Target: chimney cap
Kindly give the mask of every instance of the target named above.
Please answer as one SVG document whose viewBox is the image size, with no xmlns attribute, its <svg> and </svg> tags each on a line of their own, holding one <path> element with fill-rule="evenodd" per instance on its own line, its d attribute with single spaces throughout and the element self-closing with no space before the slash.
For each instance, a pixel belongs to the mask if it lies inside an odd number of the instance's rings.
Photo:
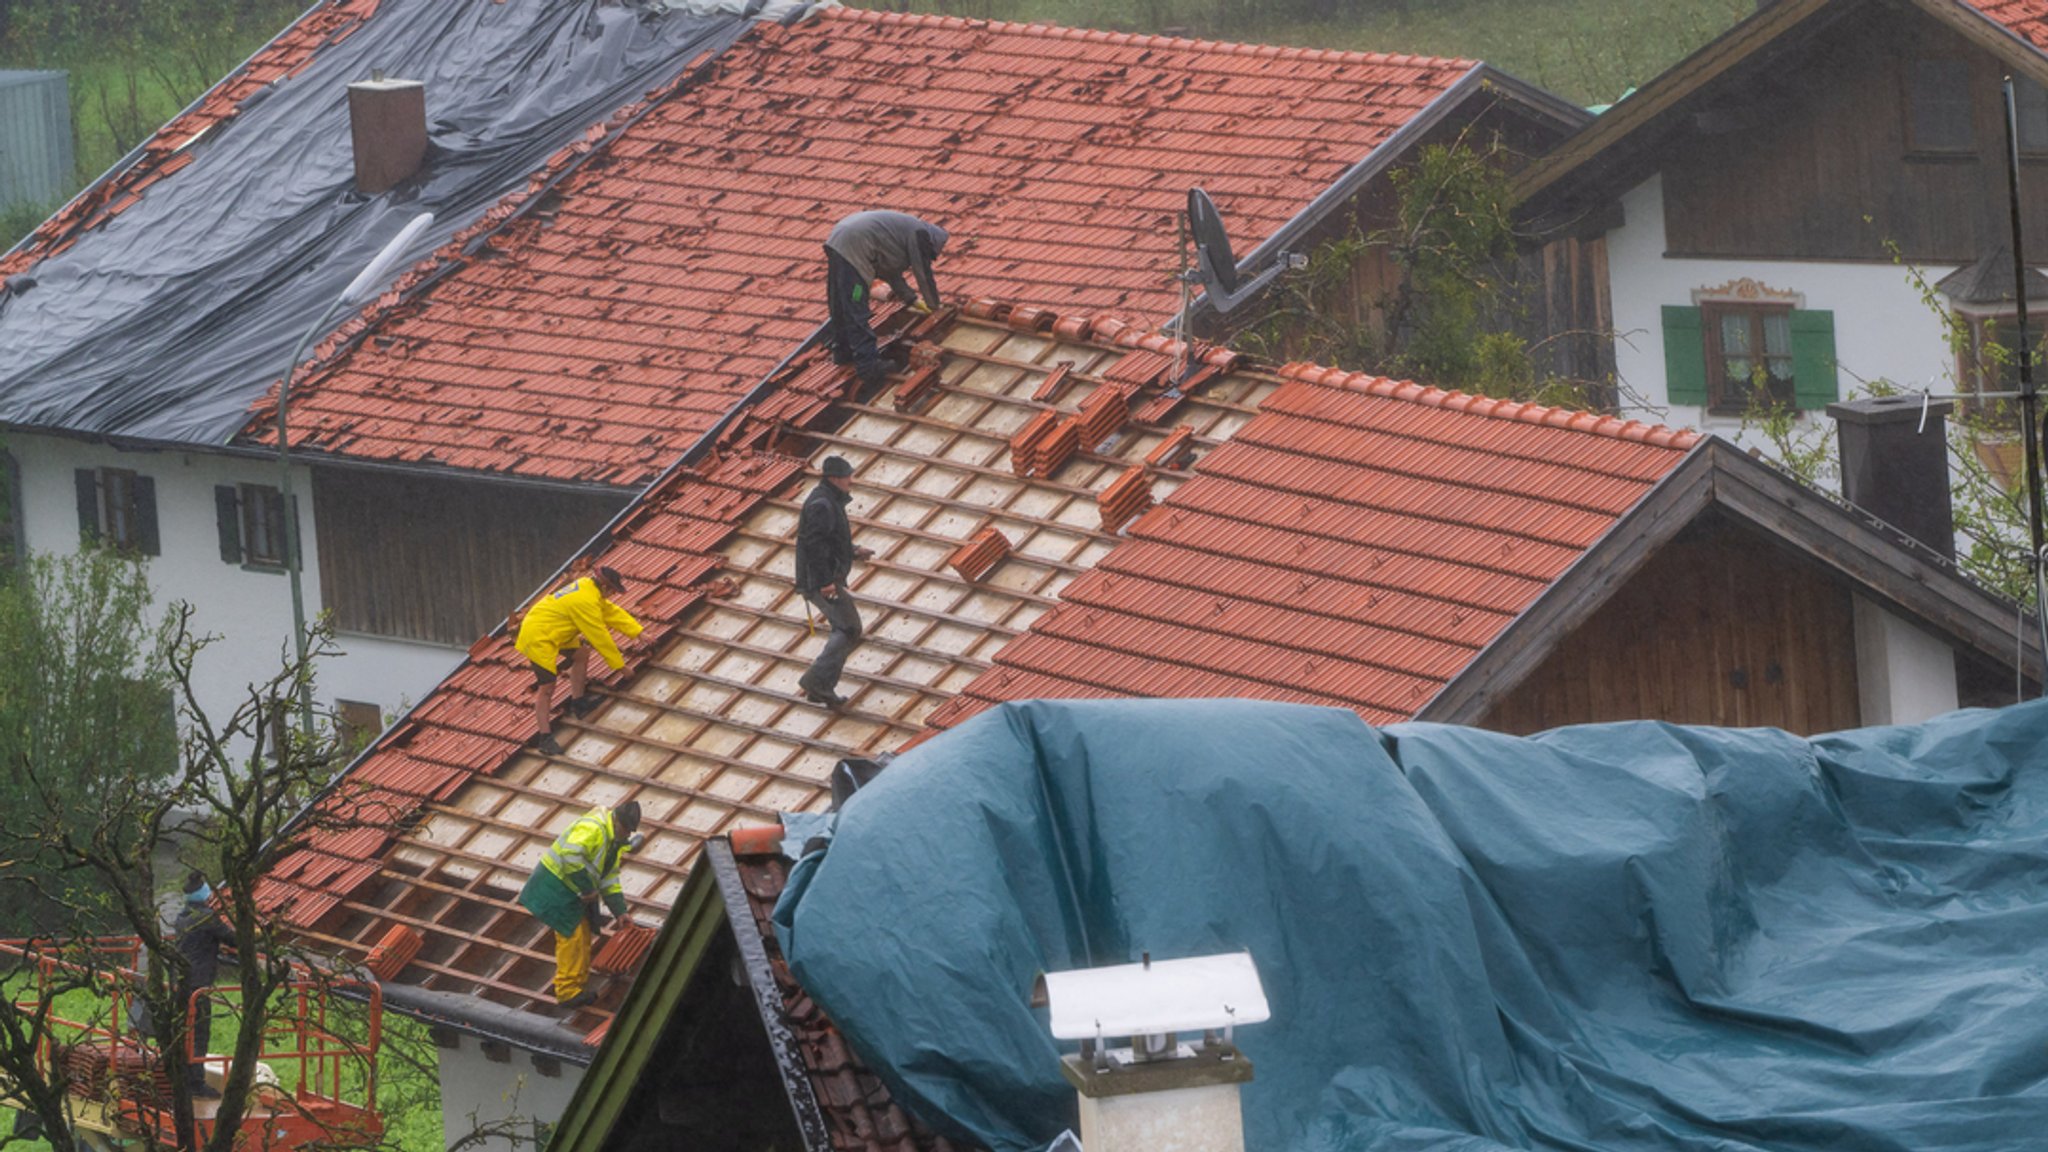
<svg viewBox="0 0 2048 1152">
<path fill-rule="evenodd" d="M 1261 1022 L 1270 1018 L 1270 1008 L 1249 952 L 1227 954 L 1045 974 L 1043 979 L 1050 1010 L 1051 1033 L 1055 1038 L 1072 1040 L 1200 1031 Z"/>
<path fill-rule="evenodd" d="M 1945 418 L 1952 412 L 1955 403 L 1948 399 L 1936 399 L 1924 393 L 1906 393 L 1896 395 L 1864 398 L 1853 401 L 1830 403 L 1826 410 L 1828 415 L 1840 421 L 1859 424 L 1883 424 L 1920 421 L 1923 415 L 1930 420 Z"/>
<path fill-rule="evenodd" d="M 376 72 L 371 78 L 352 82 L 347 87 L 351 90 L 380 91 L 388 91 L 412 89 L 419 89 L 424 87 L 423 81 L 388 77 Z"/>
</svg>

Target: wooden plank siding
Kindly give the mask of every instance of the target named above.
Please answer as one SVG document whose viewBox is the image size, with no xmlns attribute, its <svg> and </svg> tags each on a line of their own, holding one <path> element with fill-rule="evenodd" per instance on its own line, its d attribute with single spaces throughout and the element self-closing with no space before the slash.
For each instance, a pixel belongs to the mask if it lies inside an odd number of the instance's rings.
<svg viewBox="0 0 2048 1152">
<path fill-rule="evenodd" d="M 1791 50 L 1766 53 L 1699 95 L 1681 126 L 1660 145 L 1668 257 L 1889 261 L 1886 240 L 1896 242 L 1906 260 L 1967 265 L 2000 242 L 2006 219 L 2000 79 L 2011 67 L 1956 30 L 1912 7 L 1872 3 Z M 1907 71 L 1919 59 L 1956 60 L 1968 68 L 1974 149 L 1964 153 L 1914 152 L 1909 145 Z M 2034 196 L 2025 203 L 2029 235 L 2048 235 L 2048 198 Z M 2048 175 L 2048 156 L 2030 156 L 2022 179 L 2036 186 Z"/>
<path fill-rule="evenodd" d="M 1497 702 L 1480 726 L 1513 733 L 1530 733 L 1565 724 L 1653 717 L 1678 723 L 1778 727 L 1803 735 L 1854 727 L 1860 722 L 1850 582 L 1722 515 L 1708 512 L 1663 547 L 1604 605 L 1560 643 L 1534 673 Z"/>
<path fill-rule="evenodd" d="M 362 470 L 319 469 L 313 483 L 322 599 L 340 631 L 466 647 L 500 623 L 623 507 L 628 495 L 576 494 L 490 482 L 408 476 Z"/>
</svg>

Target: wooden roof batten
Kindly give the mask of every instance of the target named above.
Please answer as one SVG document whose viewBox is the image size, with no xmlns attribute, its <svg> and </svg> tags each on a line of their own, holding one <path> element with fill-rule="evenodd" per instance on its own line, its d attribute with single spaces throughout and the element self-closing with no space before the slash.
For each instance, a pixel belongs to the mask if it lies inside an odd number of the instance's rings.
<svg viewBox="0 0 2048 1152">
<path fill-rule="evenodd" d="M 1572 632 L 1596 614 L 1663 547 L 1710 510 L 1722 511 L 1867 591 L 1922 626 L 2002 665 L 2012 662 L 2016 605 L 1962 573 L 1957 565 L 1854 506 L 1837 501 L 1719 438 L 1709 436 L 1574 564 L 1415 715 L 1418 721 L 1476 725 L 1496 703 L 1530 677 Z M 2036 630 L 2021 627 L 2026 676 L 2041 684 L 2044 669 Z"/>
</svg>

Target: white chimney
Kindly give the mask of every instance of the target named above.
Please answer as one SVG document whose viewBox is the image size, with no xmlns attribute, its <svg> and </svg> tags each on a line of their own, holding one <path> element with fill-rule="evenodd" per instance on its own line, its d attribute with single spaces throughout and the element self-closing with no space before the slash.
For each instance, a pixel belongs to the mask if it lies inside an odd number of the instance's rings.
<svg viewBox="0 0 2048 1152">
<path fill-rule="evenodd" d="M 1054 1038 L 1081 1041 L 1080 1053 L 1062 1057 L 1062 1071 L 1080 1094 L 1081 1143 L 1086 1152 L 1244 1152 L 1239 1086 L 1253 1078 L 1251 1062 L 1234 1047 L 1234 1027 L 1268 1020 L 1270 1011 L 1249 952 L 1169 961 L 1151 962 L 1043 975 Z M 1180 1042 L 1181 1033 L 1200 1034 L 1199 1043 Z"/>
<path fill-rule="evenodd" d="M 348 99 L 357 191 L 364 196 L 377 196 L 410 178 L 418 171 L 424 159 L 428 143 L 423 83 L 416 81 L 388 79 L 378 73 L 372 79 L 348 85 Z"/>
</svg>

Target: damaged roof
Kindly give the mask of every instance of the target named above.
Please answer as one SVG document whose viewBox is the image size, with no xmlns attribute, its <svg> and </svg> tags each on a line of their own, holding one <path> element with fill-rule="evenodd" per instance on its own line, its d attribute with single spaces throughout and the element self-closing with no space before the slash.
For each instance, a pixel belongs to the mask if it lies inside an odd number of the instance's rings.
<svg viewBox="0 0 2048 1152">
<path fill-rule="evenodd" d="M 655 14 L 627 6 L 495 4 L 472 0 L 324 0 L 33 233 L 0 264 L 0 424 L 159 444 L 223 445 L 252 419 L 252 407 L 277 380 L 295 347 L 380 249 L 422 211 L 435 221 L 403 256 L 412 260 L 440 245 L 469 248 L 531 202 L 529 178 L 585 158 L 622 108 L 684 75 L 691 62 L 731 43 L 749 23 L 735 13 L 674 8 Z M 383 195 L 356 192 L 346 87 L 380 70 L 424 84 L 429 149 L 419 172 Z"/>
<path fill-rule="evenodd" d="M 849 373 L 812 352 L 726 432 L 715 451 L 651 489 L 627 514 L 598 558 L 632 583 L 626 604 L 650 629 L 624 673 L 597 678 L 602 708 L 556 724 L 564 758 L 526 750 L 528 677 L 502 629 L 355 765 L 335 803 L 377 812 L 366 827 L 323 831 L 278 870 L 271 897 L 301 936 L 361 958 L 389 938 L 406 945 L 385 978 L 514 1007 L 548 1009 L 553 950 L 546 929 L 516 905 L 516 892 L 553 836 L 589 807 L 638 799 L 653 842 L 624 869 L 627 900 L 647 923 L 663 917 L 704 839 L 827 803 L 834 763 L 896 750 L 994 699 L 1025 695 L 1249 696 L 1343 704 L 1378 722 L 1409 716 L 1689 452 L 1694 434 L 1299 366 L 1263 366 L 1223 349 L 1182 347 L 1124 322 L 978 301 L 967 314 L 939 313 L 891 337 L 909 362 L 878 395 L 853 396 Z M 852 580 L 866 616 L 866 639 L 847 666 L 845 710 L 830 713 L 802 702 L 797 680 L 822 643 L 791 583 L 796 512 L 825 454 L 854 463 L 854 540 L 877 553 Z M 567 1042 L 595 1044 L 622 989 L 568 1020 Z"/>
<path fill-rule="evenodd" d="M 332 360 L 293 397 L 294 450 L 625 486 L 647 482 L 824 319 L 822 239 L 840 216 L 883 204 L 945 225 L 955 238 L 939 263 L 941 291 L 1157 319 L 1177 308 L 1177 221 L 1189 185 L 1206 184 L 1230 217 L 1240 253 L 1280 231 L 1402 129 L 1484 79 L 1521 94 L 1512 82 L 1469 61 L 1260 47 L 833 8 L 790 28 L 763 24 L 692 79 L 654 97 L 595 159 L 549 185 L 546 207 L 499 228 L 480 248 L 442 253 L 430 288 L 367 320 L 375 339 L 331 342 Z M 248 443 L 273 442 L 270 417 L 260 412 L 241 436 Z"/>
</svg>

